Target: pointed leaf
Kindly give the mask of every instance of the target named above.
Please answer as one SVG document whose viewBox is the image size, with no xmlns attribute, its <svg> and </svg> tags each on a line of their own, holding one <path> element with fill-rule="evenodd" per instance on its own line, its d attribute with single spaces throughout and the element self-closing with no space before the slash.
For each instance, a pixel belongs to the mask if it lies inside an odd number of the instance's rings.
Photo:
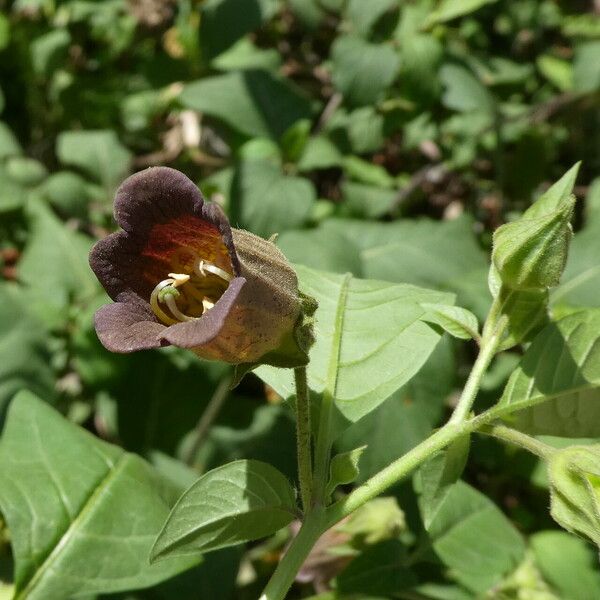
<svg viewBox="0 0 600 600">
<path fill-rule="evenodd" d="M 294 492 L 287 479 L 276 469 L 269 464 L 254 460 L 241 460 L 224 465 L 205 474 L 183 494 L 171 512 L 152 550 L 152 560 L 170 556 L 187 555 L 234 545 L 268 536 L 288 524 L 297 517 Z"/>
<path fill-rule="evenodd" d="M 423 318 L 424 321 L 438 325 L 454 337 L 461 339 L 476 339 L 479 337 L 478 328 L 478 321 L 476 316 L 466 309 L 459 307 L 426 303 L 421 304 L 427 311 Z"/>
<path fill-rule="evenodd" d="M 371 411 L 414 376 L 425 362 L 439 341 L 441 333 L 422 321 L 425 311 L 421 303 L 452 304 L 452 295 L 407 285 L 398 285 L 317 271 L 297 266 L 302 291 L 317 299 L 319 307 L 316 313 L 316 341 L 311 350 L 311 361 L 308 368 L 309 385 L 313 392 L 330 394 L 335 400 L 338 433 L 350 423 L 355 422 Z M 293 376 L 284 370 L 261 366 L 255 372 L 285 398 L 294 395 Z"/>
<path fill-rule="evenodd" d="M 600 434 L 600 309 L 591 309 L 572 314 L 545 327 L 536 337 L 522 359 L 518 369 L 511 375 L 499 405 L 508 408 L 514 407 L 514 413 L 505 418 L 518 428 L 532 434 L 542 434 L 572 437 L 594 437 Z"/>
<path fill-rule="evenodd" d="M 172 559 L 159 565 L 149 566 L 148 557 L 152 544 L 176 497 L 177 490 L 166 484 L 144 460 L 97 439 L 67 421 L 49 406 L 28 392 L 21 392 L 12 400 L 0 443 L 0 507 L 10 530 L 15 562 L 15 598 L 31 600 L 61 600 L 78 596 L 109 593 L 151 586 L 192 566 L 197 559 Z"/>
</svg>

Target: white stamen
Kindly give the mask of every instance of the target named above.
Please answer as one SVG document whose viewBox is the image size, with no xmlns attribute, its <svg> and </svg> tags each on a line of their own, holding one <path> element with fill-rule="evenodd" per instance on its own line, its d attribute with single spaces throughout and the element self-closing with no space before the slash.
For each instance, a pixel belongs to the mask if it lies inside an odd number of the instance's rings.
<svg viewBox="0 0 600 600">
<path fill-rule="evenodd" d="M 156 315 L 161 320 L 165 323 L 171 325 L 178 323 L 176 320 L 169 316 L 160 308 L 158 296 L 161 290 L 168 286 L 172 286 L 175 280 L 171 278 L 161 281 L 154 289 L 151 295 L 150 302 L 152 309 Z"/>
<path fill-rule="evenodd" d="M 181 321 L 189 321 L 194 320 L 198 317 L 191 317 L 181 312 L 178 307 L 175 298 L 171 295 L 165 296 L 165 302 L 172 313 L 175 317 Z"/>
<path fill-rule="evenodd" d="M 203 313 L 213 308 L 215 304 L 206 297 L 202 300 L 203 310 L 204 308 Z"/>
<path fill-rule="evenodd" d="M 199 264 L 195 268 L 196 273 L 206 278 L 206 271 L 215 275 L 228 282 L 230 282 L 233 278 L 231 275 L 222 269 L 210 263 L 201 260 Z"/>
</svg>

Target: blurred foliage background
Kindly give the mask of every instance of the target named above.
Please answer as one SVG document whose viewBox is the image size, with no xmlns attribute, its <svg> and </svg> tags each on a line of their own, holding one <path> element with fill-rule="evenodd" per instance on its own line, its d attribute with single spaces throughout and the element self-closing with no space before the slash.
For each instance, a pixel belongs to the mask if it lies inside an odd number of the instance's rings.
<svg viewBox="0 0 600 600">
<path fill-rule="evenodd" d="M 521 211 L 575 162 L 582 159 L 575 239 L 563 283 L 553 294 L 553 310 L 559 314 L 578 306 L 600 306 L 600 147 L 600 2 L 589 0 L 3 0 L 0 23 L 0 411 L 19 388 L 30 389 L 96 435 L 146 457 L 170 480 L 184 487 L 202 472 L 239 457 L 263 459 L 295 478 L 294 429 L 291 413 L 256 377 L 250 376 L 228 398 L 209 429 L 203 411 L 230 375 L 228 368 L 170 349 L 127 356 L 111 355 L 100 346 L 93 331 L 92 314 L 106 300 L 86 262 L 91 243 L 114 228 L 111 210 L 115 189 L 128 174 L 152 165 L 169 165 L 188 173 L 209 198 L 223 205 L 233 224 L 266 237 L 278 232 L 278 244 L 291 260 L 316 268 L 455 292 L 459 303 L 483 317 L 490 302 L 486 281 L 492 230 Z M 498 511 L 474 490 L 492 499 L 509 519 L 495 513 L 493 535 L 479 535 L 477 556 L 502 553 L 502 542 L 514 548 L 491 568 L 460 552 L 464 538 L 425 545 L 411 482 L 393 490 L 404 513 L 398 534 L 372 534 L 382 523 L 371 524 L 360 563 L 317 555 L 293 593 L 296 598 L 326 590 L 337 574 L 337 597 L 454 598 L 600 598 L 600 572 L 592 550 L 575 538 L 557 531 L 548 517 L 546 479 L 535 460 L 490 441 L 475 440 L 462 501 L 482 511 Z M 344 434 L 339 449 L 369 444 L 360 462 L 362 480 L 423 439 L 447 413 L 477 350 L 446 338 L 412 382 Z M 158 587 L 120 596 L 129 599 L 254 598 L 273 568 L 285 539 L 210 554 L 202 565 Z M 496 398 L 519 357 L 514 353 L 498 358 L 486 380 L 481 405 Z M 410 549 L 410 574 L 381 590 L 375 568 L 400 567 Z M 3 580 L 11 581 L 10 537 L 4 530 L 1 560 Z"/>
</svg>

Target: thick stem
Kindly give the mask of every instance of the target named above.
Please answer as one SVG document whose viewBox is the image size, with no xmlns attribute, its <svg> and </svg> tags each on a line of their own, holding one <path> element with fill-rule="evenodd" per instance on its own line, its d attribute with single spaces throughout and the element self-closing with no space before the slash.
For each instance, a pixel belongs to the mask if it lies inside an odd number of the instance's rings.
<svg viewBox="0 0 600 600">
<path fill-rule="evenodd" d="M 260 600 L 283 600 L 294 581 L 299 570 L 317 541 L 326 528 L 324 524 L 324 516 L 323 509 L 316 508 L 307 515 L 298 533 L 291 543 L 260 598 Z"/>
<path fill-rule="evenodd" d="M 547 460 L 555 452 L 554 448 L 540 441 L 533 437 L 511 428 L 504 425 L 500 424 L 482 428 L 481 433 L 487 434 L 499 439 L 520 447 L 534 454 L 540 458 Z"/>
<path fill-rule="evenodd" d="M 198 452 L 202 445 L 210 428 L 225 402 L 229 394 L 232 377 L 230 374 L 225 376 L 219 383 L 200 418 L 193 432 L 193 440 L 186 455 L 186 464 L 193 465 Z"/>
<path fill-rule="evenodd" d="M 305 367 L 299 367 L 294 370 L 296 390 L 296 423 L 297 447 L 298 473 L 302 503 L 305 514 L 309 509 L 311 504 L 312 488 L 312 467 L 311 434 L 310 401 L 306 369 Z"/>
</svg>

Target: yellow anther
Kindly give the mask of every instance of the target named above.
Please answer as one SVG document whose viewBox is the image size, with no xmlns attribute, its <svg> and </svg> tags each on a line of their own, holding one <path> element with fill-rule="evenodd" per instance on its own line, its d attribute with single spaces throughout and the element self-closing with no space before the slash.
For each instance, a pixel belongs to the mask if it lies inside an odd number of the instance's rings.
<svg viewBox="0 0 600 600">
<path fill-rule="evenodd" d="M 168 277 L 173 279 L 173 281 L 172 286 L 176 288 L 177 287 L 186 283 L 190 280 L 190 275 L 186 274 L 174 273 L 168 273 Z"/>
</svg>

